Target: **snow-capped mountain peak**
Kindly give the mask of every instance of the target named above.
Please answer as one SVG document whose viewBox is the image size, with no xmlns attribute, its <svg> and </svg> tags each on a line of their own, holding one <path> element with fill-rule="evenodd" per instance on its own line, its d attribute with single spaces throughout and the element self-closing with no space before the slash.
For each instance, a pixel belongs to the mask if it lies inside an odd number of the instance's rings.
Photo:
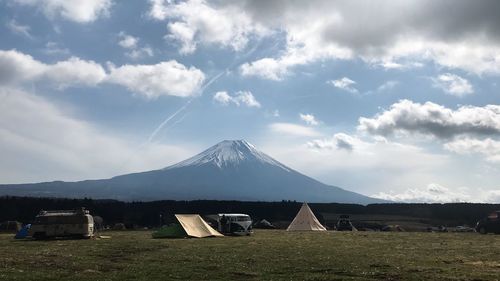
<svg viewBox="0 0 500 281">
<path fill-rule="evenodd" d="M 324 184 L 287 167 L 265 154 L 257 150 L 254 146 L 243 140 L 223 141 L 191 158 L 167 168 L 117 176 L 110 179 L 79 181 L 81 182 L 51 182 L 31 184 L 9 185 L 0 185 L 0 195 L 23 196 L 63 197 L 74 198 L 114 199 L 131 201 L 172 200 L 228 200 L 271 201 L 292 200 L 314 202 L 335 202 L 368 204 L 382 201 L 336 187 Z"/>
<path fill-rule="evenodd" d="M 245 162 L 249 163 L 250 162 L 268 164 L 279 167 L 284 170 L 289 171 L 291 170 L 287 167 L 271 157 L 259 151 L 251 144 L 244 140 L 225 140 L 188 159 L 174 165 L 165 168 L 165 170 L 175 168 L 190 166 L 198 166 L 208 164 L 213 164 L 220 168 L 231 166 L 236 166 Z"/>
</svg>

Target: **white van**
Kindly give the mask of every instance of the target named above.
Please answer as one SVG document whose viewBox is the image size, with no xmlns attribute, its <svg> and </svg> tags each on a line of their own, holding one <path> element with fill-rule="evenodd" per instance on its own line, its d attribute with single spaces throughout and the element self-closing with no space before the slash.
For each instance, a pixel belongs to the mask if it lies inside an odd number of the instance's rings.
<svg viewBox="0 0 500 281">
<path fill-rule="evenodd" d="M 246 214 L 222 213 L 224 214 L 218 214 L 218 220 L 217 218 L 219 232 L 224 234 L 241 235 L 249 235 L 253 233 L 252 224 L 252 220 L 250 216 Z"/>
<path fill-rule="evenodd" d="M 31 226 L 29 233 L 35 239 L 40 239 L 56 237 L 70 237 L 91 238 L 94 233 L 94 224 L 93 217 L 90 215 L 88 210 L 82 209 L 74 210 L 40 211 Z"/>
</svg>

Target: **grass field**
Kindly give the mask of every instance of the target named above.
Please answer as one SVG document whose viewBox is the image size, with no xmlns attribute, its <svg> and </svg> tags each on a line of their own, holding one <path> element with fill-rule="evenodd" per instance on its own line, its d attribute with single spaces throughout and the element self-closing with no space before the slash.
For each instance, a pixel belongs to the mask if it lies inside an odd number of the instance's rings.
<svg viewBox="0 0 500 281">
<path fill-rule="evenodd" d="M 10 235 L 0 234 L 0 280 L 218 280 L 500 280 L 500 235 L 482 235 L 471 233 L 398 233 L 364 232 L 291 233 L 283 231 L 258 231 L 253 236 L 198 239 L 151 239 L 151 231 L 106 232 L 112 239 L 84 240 L 17 241 Z"/>
</svg>

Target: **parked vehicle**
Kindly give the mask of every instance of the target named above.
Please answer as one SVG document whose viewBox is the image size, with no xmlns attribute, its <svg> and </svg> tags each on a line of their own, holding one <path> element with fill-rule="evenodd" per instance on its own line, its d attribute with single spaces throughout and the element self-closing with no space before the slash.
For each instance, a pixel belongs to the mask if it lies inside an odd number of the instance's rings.
<svg viewBox="0 0 500 281">
<path fill-rule="evenodd" d="M 442 225 L 435 227 L 434 226 L 428 227 L 427 226 L 427 231 L 430 232 L 448 232 L 448 228 L 446 226 Z"/>
<path fill-rule="evenodd" d="M 218 214 L 217 223 L 218 221 L 218 231 L 226 235 L 228 234 L 235 235 L 249 235 L 253 233 L 252 224 L 252 220 L 250 216 L 246 214 Z"/>
<path fill-rule="evenodd" d="M 93 217 L 90 215 L 88 210 L 82 208 L 77 210 L 68 210 L 40 211 L 33 222 L 29 231 L 31 237 L 35 239 L 41 239 L 59 237 L 70 237 L 89 238 L 93 236 L 94 232 L 94 224 Z"/>
<path fill-rule="evenodd" d="M 355 231 L 357 230 L 352 224 L 350 220 L 349 215 L 340 215 L 336 225 L 335 228 L 338 231 Z"/>
<path fill-rule="evenodd" d="M 15 233 L 17 233 L 22 227 L 22 223 L 17 221 L 6 221 L 0 223 L 0 232 Z"/>
<path fill-rule="evenodd" d="M 276 226 L 275 226 L 270 222 L 265 219 L 263 219 L 253 224 L 254 229 L 255 228 L 266 229 L 276 229 Z"/>
<path fill-rule="evenodd" d="M 456 226 L 453 230 L 453 232 L 476 232 L 474 228 L 466 226 Z"/>
<path fill-rule="evenodd" d="M 475 226 L 476 231 L 482 234 L 493 233 L 500 234 L 500 211 L 495 211 L 486 217 L 477 222 L 476 227 Z"/>
</svg>

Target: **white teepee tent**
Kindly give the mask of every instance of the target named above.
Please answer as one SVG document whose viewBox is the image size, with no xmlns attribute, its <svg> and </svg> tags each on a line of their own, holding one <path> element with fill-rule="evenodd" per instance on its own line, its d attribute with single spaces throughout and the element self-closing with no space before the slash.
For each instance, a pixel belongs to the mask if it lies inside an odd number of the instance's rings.
<svg viewBox="0 0 500 281">
<path fill-rule="evenodd" d="M 304 203 L 294 219 L 287 229 L 287 231 L 326 231 L 326 229 L 318 220 L 307 204 L 308 203 Z"/>
</svg>

